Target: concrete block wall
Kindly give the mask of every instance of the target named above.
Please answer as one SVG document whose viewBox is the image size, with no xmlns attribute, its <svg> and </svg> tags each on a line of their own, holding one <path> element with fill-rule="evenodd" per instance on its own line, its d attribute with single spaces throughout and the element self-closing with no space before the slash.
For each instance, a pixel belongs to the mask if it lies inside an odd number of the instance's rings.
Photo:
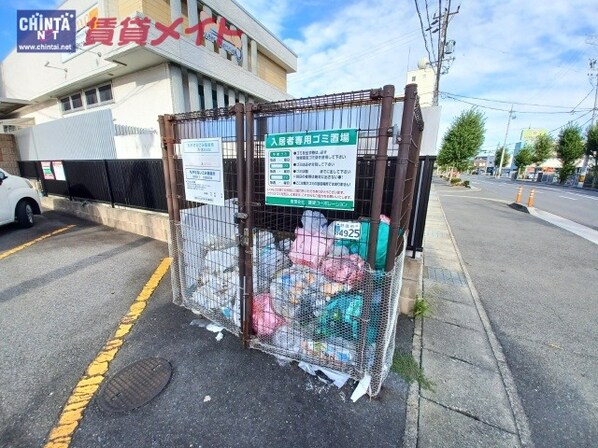
<svg viewBox="0 0 598 448">
<path fill-rule="evenodd" d="M 20 175 L 20 174 L 17 162 L 19 160 L 19 154 L 17 149 L 15 140 L 14 135 L 10 134 L 0 134 L 0 167 L 6 171 L 10 174 L 16 175 Z"/>
<path fill-rule="evenodd" d="M 71 214 L 76 216 L 82 219 L 144 236 L 150 237 L 163 242 L 168 242 L 169 236 L 169 223 L 168 214 L 117 207 L 113 208 L 109 205 L 97 203 L 92 203 L 84 201 L 71 201 L 65 198 L 50 196 L 42 198 L 42 208 L 45 210 L 53 210 Z"/>
</svg>

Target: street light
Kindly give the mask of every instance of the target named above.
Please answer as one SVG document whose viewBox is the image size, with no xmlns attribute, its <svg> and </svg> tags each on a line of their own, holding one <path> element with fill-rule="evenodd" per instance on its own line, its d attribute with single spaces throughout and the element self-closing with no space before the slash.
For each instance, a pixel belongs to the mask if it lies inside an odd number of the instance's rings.
<svg viewBox="0 0 598 448">
<path fill-rule="evenodd" d="M 511 119 L 515 119 L 517 117 L 516 116 L 513 111 L 513 106 L 512 104 L 509 114 L 505 136 L 504 141 L 502 148 L 500 162 L 498 169 L 498 176 L 496 177 L 500 178 L 502 174 L 502 170 L 505 152 L 506 146 L 509 130 Z M 495 168 L 496 166 L 496 161 L 495 163 Z"/>
</svg>

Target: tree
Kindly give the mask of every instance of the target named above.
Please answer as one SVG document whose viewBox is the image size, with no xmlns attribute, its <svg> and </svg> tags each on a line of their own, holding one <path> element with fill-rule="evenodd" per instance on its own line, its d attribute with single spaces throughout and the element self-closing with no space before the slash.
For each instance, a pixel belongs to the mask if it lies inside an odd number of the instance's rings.
<svg viewBox="0 0 598 448">
<path fill-rule="evenodd" d="M 554 151 L 554 139 L 548 134 L 541 134 L 534 140 L 533 151 L 533 163 L 540 165 L 552 156 Z"/>
<path fill-rule="evenodd" d="M 470 160 L 477 154 L 484 141 L 485 127 L 486 118 L 482 112 L 474 108 L 462 112 L 459 116 L 454 119 L 452 124 L 445 134 L 438 156 L 437 161 L 440 166 L 454 168 L 460 171 L 466 170 L 469 165 Z"/>
<path fill-rule="evenodd" d="M 593 170 L 592 189 L 598 184 L 598 122 L 592 126 L 588 128 L 586 136 L 585 153 L 587 155 L 593 160 Z"/>
<path fill-rule="evenodd" d="M 517 166 L 518 170 L 517 174 L 519 175 L 522 169 L 533 163 L 533 152 L 532 148 L 528 145 L 524 145 L 521 149 L 516 155 L 514 161 L 515 165 Z"/>
<path fill-rule="evenodd" d="M 501 157 L 503 149 L 503 146 L 500 147 L 496 149 L 494 163 L 495 169 L 498 169 L 500 165 Z M 504 154 L 503 161 L 501 168 L 503 168 L 509 165 L 510 158 L 510 154 L 505 146 L 504 150 Z"/>
<path fill-rule="evenodd" d="M 584 155 L 584 144 L 581 129 L 579 126 L 573 124 L 569 124 L 559 132 L 558 142 L 556 148 L 557 155 L 561 162 L 562 166 L 559 175 L 559 181 L 562 185 L 567 179 L 571 175 L 575 172 L 575 165 L 577 160 Z"/>
</svg>

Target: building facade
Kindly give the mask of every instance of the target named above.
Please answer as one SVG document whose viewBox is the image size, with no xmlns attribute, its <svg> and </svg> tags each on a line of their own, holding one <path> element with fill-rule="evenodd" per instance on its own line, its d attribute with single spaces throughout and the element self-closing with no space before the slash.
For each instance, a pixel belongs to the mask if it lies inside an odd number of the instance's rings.
<svg viewBox="0 0 598 448">
<path fill-rule="evenodd" d="M 418 69 L 409 71 L 407 73 L 406 80 L 406 84 L 416 83 L 418 87 L 418 92 L 420 104 L 421 107 L 433 106 L 436 77 L 434 70 L 426 59 L 422 58 L 418 63 Z"/>
<path fill-rule="evenodd" d="M 297 56 L 258 21 L 233 0 L 66 0 L 58 9 L 76 11 L 78 49 L 73 53 L 20 53 L 14 50 L 2 62 L 0 68 L 0 130 L 14 133 L 22 160 L 129 158 L 159 158 L 161 154 L 157 119 L 159 115 L 232 106 L 236 103 L 288 100 L 287 75 L 296 71 Z M 139 37 L 144 26 L 147 31 L 144 41 Z M 112 32 L 112 41 L 105 40 Z"/>
</svg>

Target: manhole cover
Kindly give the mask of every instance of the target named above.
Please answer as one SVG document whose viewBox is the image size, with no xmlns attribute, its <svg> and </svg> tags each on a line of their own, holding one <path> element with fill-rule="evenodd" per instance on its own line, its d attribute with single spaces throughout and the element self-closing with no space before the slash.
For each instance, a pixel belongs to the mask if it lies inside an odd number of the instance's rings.
<svg viewBox="0 0 598 448">
<path fill-rule="evenodd" d="M 160 358 L 148 358 L 136 362 L 124 368 L 115 374 L 106 384 L 100 393 L 99 398 L 99 404 L 102 409 L 111 412 L 123 412 L 132 410 L 141 407 L 157 396 L 165 387 L 169 382 L 172 372 L 172 367 L 168 361 Z"/>
</svg>

